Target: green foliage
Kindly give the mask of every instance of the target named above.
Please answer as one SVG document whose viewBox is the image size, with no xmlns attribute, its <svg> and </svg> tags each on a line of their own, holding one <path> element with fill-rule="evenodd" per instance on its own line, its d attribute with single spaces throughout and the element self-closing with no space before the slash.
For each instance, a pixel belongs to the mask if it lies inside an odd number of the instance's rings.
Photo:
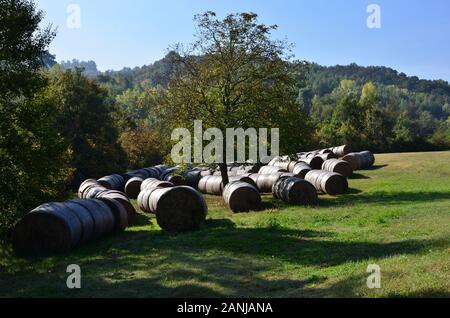
<svg viewBox="0 0 450 318">
<path fill-rule="evenodd" d="M 160 142 L 160 138 L 155 131 L 142 122 L 136 128 L 129 128 L 122 132 L 119 138 L 120 145 L 126 153 L 128 161 L 128 169 L 134 169 L 156 165 L 162 162 L 162 155 L 160 151 L 161 147 Z"/>
<path fill-rule="evenodd" d="M 70 173 L 68 166 L 69 152 L 56 128 L 57 113 L 54 100 L 46 87 L 48 81 L 40 70 L 43 66 L 43 57 L 54 34 L 49 28 L 43 30 L 39 29 L 39 24 L 42 19 L 42 12 L 36 10 L 34 4 L 28 1 L 18 1 L 0 0 L 0 7 L 0 119 L 0 207 L 0 238 L 6 238 L 18 219 L 31 209 L 45 201 L 57 198 L 64 194 L 64 184 Z"/>
<path fill-rule="evenodd" d="M 52 70 L 51 77 L 51 89 L 58 106 L 58 129 L 73 152 L 71 164 L 76 169 L 74 181 L 72 185 L 76 188 L 80 182 L 87 178 L 96 178 L 104 175 L 121 171 L 126 168 L 126 156 L 118 142 L 118 131 L 113 121 L 112 115 L 113 107 L 108 101 L 107 92 L 94 81 L 85 77 L 79 69 L 63 71 L 57 68 Z"/>
<path fill-rule="evenodd" d="M 172 79 L 168 85 L 163 111 L 171 116 L 163 117 L 170 127 L 191 127 L 194 120 L 202 120 L 205 128 L 216 127 L 224 132 L 227 127 L 244 128 L 255 127 L 280 128 L 280 148 L 283 153 L 295 152 L 308 141 L 308 120 L 297 101 L 301 62 L 292 60 L 289 43 L 271 39 L 271 31 L 275 30 L 277 26 L 266 26 L 257 22 L 257 15 L 252 13 L 233 14 L 227 16 L 222 20 L 217 19 L 214 12 L 207 12 L 196 17 L 198 28 L 195 42 L 188 46 L 178 45 L 174 47 L 175 54 L 171 55 L 174 67 Z"/>
<path fill-rule="evenodd" d="M 440 143 L 435 143 L 431 137 L 444 121 L 436 116 L 445 113 L 445 105 L 442 101 L 449 97 L 442 94 L 442 100 L 426 93 L 416 93 L 394 86 L 377 85 L 371 81 L 359 86 L 355 80 L 343 79 L 340 84 L 328 94 L 322 96 L 314 95 L 310 114 L 316 127 L 318 141 L 323 146 L 334 144 L 348 143 L 356 149 L 368 148 L 377 151 L 390 151 L 395 150 L 399 151 L 424 149 L 428 150 L 435 149 L 450 149 L 450 144 L 445 144 L 445 139 L 440 138 Z M 435 103 L 442 103 L 437 112 Z"/>
</svg>

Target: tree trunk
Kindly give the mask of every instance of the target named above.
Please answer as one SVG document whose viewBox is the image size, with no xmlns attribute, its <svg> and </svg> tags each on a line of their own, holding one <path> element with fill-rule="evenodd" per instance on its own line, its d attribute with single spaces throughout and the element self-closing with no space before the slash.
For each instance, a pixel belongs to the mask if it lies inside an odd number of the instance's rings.
<svg viewBox="0 0 450 318">
<path fill-rule="evenodd" d="M 228 172 L 226 163 L 220 163 L 219 165 L 221 173 L 222 178 L 223 186 L 224 187 L 229 183 Z"/>
<path fill-rule="evenodd" d="M 223 189 L 229 183 L 228 172 L 226 161 L 227 159 L 226 152 L 225 150 L 222 160 L 224 161 L 221 163 L 219 163 L 219 166 L 221 174 L 223 186 Z M 223 136 L 223 144 L 226 150 L 227 141 L 226 134 L 226 133 L 224 133 Z M 223 130 L 222 128 L 222 132 L 224 132 L 226 131 L 225 127 Z M 226 128 L 229 125 L 225 125 Z M 226 110 L 229 108 L 225 107 Z"/>
</svg>

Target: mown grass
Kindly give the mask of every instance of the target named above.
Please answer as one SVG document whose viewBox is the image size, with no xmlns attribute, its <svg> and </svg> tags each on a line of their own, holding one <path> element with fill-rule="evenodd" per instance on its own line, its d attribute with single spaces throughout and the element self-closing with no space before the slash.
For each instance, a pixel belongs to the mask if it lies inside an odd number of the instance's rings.
<svg viewBox="0 0 450 318">
<path fill-rule="evenodd" d="M 66 255 L 41 259 L 17 259 L 6 246 L 2 248 L 0 256 L 0 296 L 5 297 L 293 297 L 361 297 L 450 296 L 450 152 L 382 154 L 376 156 L 376 166 L 369 170 L 360 171 L 349 181 L 352 189 L 349 194 L 337 197 L 321 196 L 318 207 L 290 207 L 274 200 L 268 195 L 264 197 L 264 211 L 245 214 L 234 214 L 227 210 L 220 198 L 208 197 L 209 209 L 208 220 L 201 230 L 189 233 L 172 234 L 161 231 L 152 216 L 140 215 L 137 224 L 120 234 L 81 247 Z M 66 287 L 66 267 L 70 264 L 79 264 L 82 271 L 82 289 L 70 290 Z M 369 289 L 366 284 L 368 263 L 381 266 L 381 289 Z"/>
</svg>

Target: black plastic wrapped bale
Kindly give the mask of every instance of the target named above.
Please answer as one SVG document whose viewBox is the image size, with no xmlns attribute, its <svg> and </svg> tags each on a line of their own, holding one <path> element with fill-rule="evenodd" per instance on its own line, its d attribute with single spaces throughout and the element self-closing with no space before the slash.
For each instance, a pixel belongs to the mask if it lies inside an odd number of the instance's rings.
<svg viewBox="0 0 450 318">
<path fill-rule="evenodd" d="M 128 197 L 134 199 L 136 199 L 140 191 L 141 185 L 144 180 L 143 178 L 139 177 L 131 177 L 127 182 L 125 186 L 125 192 Z"/>
<path fill-rule="evenodd" d="M 346 193 L 348 190 L 348 183 L 346 178 L 342 175 L 338 173 L 322 170 L 312 170 L 305 175 L 305 180 L 311 183 L 315 187 L 317 191 L 325 193 L 331 195 L 336 195 Z"/>
<path fill-rule="evenodd" d="M 346 161 L 338 159 L 329 159 L 324 162 L 322 166 L 322 170 L 330 171 L 332 172 L 336 172 L 346 177 L 348 177 L 352 175 L 353 171 L 353 169 L 351 165 Z"/>
<path fill-rule="evenodd" d="M 272 192 L 274 197 L 283 201 L 287 203 L 299 205 L 313 205 L 317 203 L 317 192 L 315 187 L 309 182 L 305 180 L 301 179 L 297 177 L 282 177 L 273 185 Z"/>
<path fill-rule="evenodd" d="M 257 188 L 250 184 L 246 182 L 240 181 L 233 181 L 226 185 L 223 191 L 223 198 L 225 202 L 234 213 L 241 212 L 255 211 L 260 210 L 261 206 L 261 197 L 259 192 Z"/>
</svg>

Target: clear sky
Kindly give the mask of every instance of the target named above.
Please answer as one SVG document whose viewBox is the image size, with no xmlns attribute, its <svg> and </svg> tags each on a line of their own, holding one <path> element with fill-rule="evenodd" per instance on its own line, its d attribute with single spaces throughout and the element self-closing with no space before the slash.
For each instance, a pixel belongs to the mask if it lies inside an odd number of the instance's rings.
<svg viewBox="0 0 450 318">
<path fill-rule="evenodd" d="M 58 34 L 51 46 L 50 52 L 56 55 L 58 61 L 76 58 L 82 60 L 94 60 L 101 70 L 140 66 L 151 63 L 163 57 L 169 45 L 179 42 L 186 43 L 192 40 L 195 27 L 192 19 L 195 14 L 210 10 L 214 11 L 221 17 L 228 13 L 253 11 L 258 14 L 260 21 L 266 24 L 277 24 L 279 28 L 274 35 L 278 38 L 286 38 L 296 45 L 295 50 L 296 57 L 324 65 L 347 64 L 354 62 L 360 65 L 384 65 L 421 78 L 450 80 L 450 0 L 277 0 L 121 0 L 36 0 L 38 7 L 46 12 L 45 21 L 58 28 Z M 367 25 L 367 7 L 371 4 L 378 4 L 381 11 L 381 29 L 370 29 Z M 67 8 L 71 4 L 77 4 L 80 9 L 80 28 L 69 28 Z"/>
</svg>

